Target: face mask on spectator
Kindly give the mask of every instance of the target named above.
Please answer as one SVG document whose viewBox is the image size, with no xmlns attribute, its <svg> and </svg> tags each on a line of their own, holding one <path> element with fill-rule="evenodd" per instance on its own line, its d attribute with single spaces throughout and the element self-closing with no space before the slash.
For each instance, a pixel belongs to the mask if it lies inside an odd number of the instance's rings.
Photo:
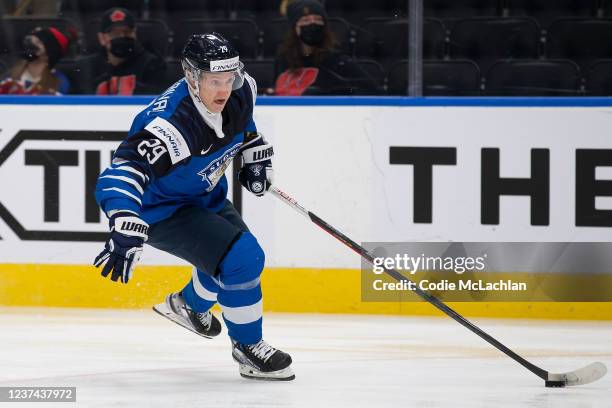
<svg viewBox="0 0 612 408">
<path fill-rule="evenodd" d="M 39 58 L 40 48 L 35 44 L 30 36 L 27 37 L 25 37 L 23 46 L 24 46 L 21 57 L 25 60 L 30 62 L 35 60 Z"/>
<path fill-rule="evenodd" d="M 325 36 L 325 26 L 320 24 L 309 24 L 301 27 L 300 30 L 300 37 L 301 41 L 307 45 L 312 46 L 317 46 L 322 44 Z"/>
<path fill-rule="evenodd" d="M 114 55 L 119 58 L 125 58 L 129 57 L 135 53 L 136 47 L 136 39 L 129 37 L 119 37 L 111 40 L 110 45 L 110 52 Z"/>
</svg>

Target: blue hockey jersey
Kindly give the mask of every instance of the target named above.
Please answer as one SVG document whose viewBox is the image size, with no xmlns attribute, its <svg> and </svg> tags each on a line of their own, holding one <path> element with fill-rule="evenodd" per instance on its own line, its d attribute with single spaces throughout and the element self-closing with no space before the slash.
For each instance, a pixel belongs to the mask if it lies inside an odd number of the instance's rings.
<svg viewBox="0 0 612 408">
<path fill-rule="evenodd" d="M 100 174 L 96 187 L 96 200 L 108 217 L 119 210 L 136 214 L 150 225 L 170 217 L 180 206 L 198 206 L 215 212 L 221 209 L 226 198 L 228 187 L 225 171 L 241 148 L 247 135 L 257 131 L 252 117 L 256 94 L 255 80 L 245 74 L 245 81 L 240 89 L 233 91 L 217 121 L 212 123 L 209 115 L 190 93 L 185 79 L 178 81 L 157 98 L 136 116 L 127 137 L 115 152 L 111 166 Z"/>
</svg>

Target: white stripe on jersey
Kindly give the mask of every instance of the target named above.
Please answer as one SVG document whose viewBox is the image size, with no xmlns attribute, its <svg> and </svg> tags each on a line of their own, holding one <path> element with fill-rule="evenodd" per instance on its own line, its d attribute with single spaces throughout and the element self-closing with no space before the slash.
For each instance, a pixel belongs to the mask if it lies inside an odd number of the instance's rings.
<svg viewBox="0 0 612 408">
<path fill-rule="evenodd" d="M 111 179 L 115 179 L 123 181 L 129 184 L 137 190 L 141 195 L 144 194 L 143 188 L 142 187 L 137 181 L 132 178 L 128 177 L 111 175 L 104 175 L 106 176 L 101 176 L 100 179 L 107 178 Z"/>
<path fill-rule="evenodd" d="M 110 218 L 116 213 L 125 212 L 133 214 L 136 216 L 140 216 L 141 215 L 133 211 L 129 210 L 121 209 L 117 209 L 119 210 L 111 210 L 107 213 L 107 217 Z"/>
<path fill-rule="evenodd" d="M 137 170 L 130 166 L 121 166 L 117 167 L 111 166 L 112 169 L 117 170 L 126 171 L 137 175 L 141 177 L 141 178 L 145 183 L 148 182 L 148 178 L 149 179 L 147 175 Z"/>
<path fill-rule="evenodd" d="M 125 195 L 131 198 L 136 201 L 139 205 L 142 205 L 141 199 L 137 197 L 131 193 L 125 190 L 119 188 L 113 187 L 109 188 L 108 188 L 101 190 L 104 191 L 115 191 Z"/>
</svg>

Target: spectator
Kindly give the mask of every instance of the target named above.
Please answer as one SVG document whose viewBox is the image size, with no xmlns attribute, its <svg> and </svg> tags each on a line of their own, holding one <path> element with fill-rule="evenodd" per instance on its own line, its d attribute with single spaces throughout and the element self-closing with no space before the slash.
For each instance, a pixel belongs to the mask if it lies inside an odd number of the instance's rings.
<svg viewBox="0 0 612 408">
<path fill-rule="evenodd" d="M 68 51 L 71 38 L 54 27 L 42 28 L 38 27 L 30 34 L 25 37 L 23 43 L 24 49 L 20 59 L 9 71 L 8 75 L 0 83 L 0 94 L 26 94 L 30 95 L 47 94 L 67 94 L 69 87 L 69 82 L 65 75 L 53 68 L 57 63 Z"/>
<path fill-rule="evenodd" d="M 98 41 L 102 48 L 100 53 L 83 59 L 80 64 L 85 72 L 85 76 L 91 83 L 85 85 L 83 92 L 104 95 L 157 94 L 165 88 L 166 63 L 161 56 L 147 51 L 138 43 L 134 17 L 127 10 L 120 8 L 112 8 L 104 13 L 98 35 Z"/>
<path fill-rule="evenodd" d="M 347 56 L 334 49 L 334 36 L 328 25 L 326 12 L 322 4 L 315 0 L 294 0 L 287 5 L 287 16 L 290 27 L 284 42 L 281 46 L 275 64 L 276 81 L 275 94 L 295 96 L 305 94 L 355 94 L 359 88 L 375 90 L 376 84 L 362 68 Z"/>
</svg>

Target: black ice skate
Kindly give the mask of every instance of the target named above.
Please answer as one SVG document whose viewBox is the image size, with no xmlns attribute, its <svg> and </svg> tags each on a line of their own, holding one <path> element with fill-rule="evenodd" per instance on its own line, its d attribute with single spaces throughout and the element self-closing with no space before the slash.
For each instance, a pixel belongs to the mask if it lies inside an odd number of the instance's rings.
<svg viewBox="0 0 612 408">
<path fill-rule="evenodd" d="M 262 340 L 255 344 L 248 345 L 242 344 L 232 340 L 232 356 L 235 361 L 239 363 L 239 371 L 241 376 L 250 379 L 264 380 L 287 381 L 293 380 L 295 376 L 290 366 L 292 362 L 290 355 L 271 346 Z"/>
<path fill-rule="evenodd" d="M 222 327 L 218 319 L 209 311 L 203 313 L 199 313 L 192 310 L 185 302 L 181 292 L 168 295 L 165 302 L 154 306 L 153 310 L 159 314 L 201 336 L 208 338 L 212 338 L 220 334 Z"/>
</svg>

